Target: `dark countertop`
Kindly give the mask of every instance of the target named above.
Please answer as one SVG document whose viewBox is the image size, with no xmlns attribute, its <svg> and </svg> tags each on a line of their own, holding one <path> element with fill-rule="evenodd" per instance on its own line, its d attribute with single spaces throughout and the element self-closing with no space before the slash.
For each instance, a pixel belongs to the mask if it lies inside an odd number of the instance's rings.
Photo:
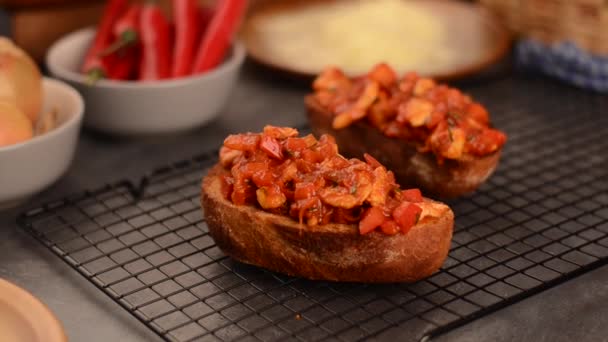
<svg viewBox="0 0 608 342">
<path fill-rule="evenodd" d="M 216 148 L 228 132 L 260 129 L 266 123 L 292 125 L 304 124 L 302 97 L 307 87 L 279 80 L 271 80 L 270 76 L 248 66 L 244 71 L 227 108 L 215 122 L 203 128 L 178 135 L 132 139 L 115 139 L 85 130 L 82 134 L 74 162 L 65 176 L 50 188 L 32 199 L 24 206 L 0 213 L 0 276 L 27 289 L 49 306 L 62 322 L 71 341 L 154 341 L 160 339 L 34 239 L 17 227 L 15 217 L 21 211 L 46 201 L 125 178 L 135 180 L 156 167 Z M 608 341 L 608 267 L 603 267 L 487 316 L 438 338 L 437 341 Z M 482 83 L 464 85 L 465 90 L 474 95 L 484 87 Z M 531 79 L 541 86 L 548 81 Z"/>
</svg>

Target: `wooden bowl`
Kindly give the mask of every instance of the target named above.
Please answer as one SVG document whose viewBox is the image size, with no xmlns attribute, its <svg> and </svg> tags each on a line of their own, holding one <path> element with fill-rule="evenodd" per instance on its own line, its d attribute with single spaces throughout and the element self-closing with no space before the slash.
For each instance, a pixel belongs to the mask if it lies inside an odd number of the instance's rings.
<svg viewBox="0 0 608 342">
<path fill-rule="evenodd" d="M 0 278 L 0 341 L 23 342 L 67 342 L 67 338 L 61 324 L 49 309 L 41 302 L 28 292 L 21 288 Z"/>
<path fill-rule="evenodd" d="M 489 12 L 477 4 L 445 0 L 409 0 L 435 18 L 443 25 L 445 34 L 443 43 L 453 59 L 448 65 L 430 65 L 426 63 L 414 66 L 409 70 L 396 70 L 400 73 L 408 71 L 418 71 L 421 75 L 443 80 L 459 79 L 474 75 L 501 60 L 510 51 L 511 39 L 509 31 Z M 292 30 L 289 34 L 284 31 L 264 29 L 265 23 L 280 16 L 294 15 L 313 6 L 328 6 L 345 0 L 284 0 L 278 1 L 266 0 L 255 4 L 251 9 L 241 32 L 241 37 L 245 43 L 250 59 L 278 73 L 298 79 L 310 80 L 322 71 L 322 67 L 303 67 L 300 60 L 283 58 L 272 52 L 291 41 L 307 41 L 309 52 L 319 48 L 310 36 L 318 33 L 314 24 Z M 341 65 L 328 58 L 324 65 Z M 383 62 L 381 52 L 374 64 Z M 304 55 L 300 58 L 304 60 L 310 56 Z M 341 15 L 336 10 L 336 16 Z M 348 76 L 357 76 L 352 73 Z"/>
</svg>

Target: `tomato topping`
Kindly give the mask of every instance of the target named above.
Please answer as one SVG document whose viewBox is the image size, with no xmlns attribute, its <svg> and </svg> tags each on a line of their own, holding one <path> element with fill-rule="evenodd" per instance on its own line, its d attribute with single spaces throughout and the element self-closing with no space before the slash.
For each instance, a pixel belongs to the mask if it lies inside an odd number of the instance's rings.
<svg viewBox="0 0 608 342">
<path fill-rule="evenodd" d="M 233 190 L 233 179 L 224 175 L 224 176 L 221 177 L 221 190 L 222 196 L 226 199 L 230 198 L 230 196 Z"/>
<path fill-rule="evenodd" d="M 313 197 L 316 193 L 317 188 L 316 188 L 315 184 L 311 183 L 303 182 L 304 183 L 299 183 L 295 185 L 294 200 L 298 200 L 307 199 Z"/>
<path fill-rule="evenodd" d="M 359 230 L 360 234 L 366 234 L 372 231 L 383 224 L 386 219 L 383 212 L 381 208 L 375 207 L 370 207 L 364 214 L 359 224 Z"/>
<path fill-rule="evenodd" d="M 400 228 L 397 223 L 393 220 L 388 220 L 381 224 L 381 231 L 385 234 L 390 235 L 394 235 L 400 232 Z"/>
<path fill-rule="evenodd" d="M 290 137 L 294 137 L 298 135 L 298 131 L 296 129 L 288 127 L 280 127 L 268 125 L 264 127 L 264 131 L 263 132 L 265 137 L 271 137 L 277 139 L 285 139 Z"/>
<path fill-rule="evenodd" d="M 282 154 L 281 147 L 278 142 L 275 138 L 270 136 L 264 135 L 261 140 L 260 144 L 260 148 L 268 154 L 269 156 L 279 160 L 283 158 Z"/>
<path fill-rule="evenodd" d="M 423 197 L 420 190 L 416 188 L 412 189 L 408 189 L 401 191 L 401 196 L 402 200 L 410 202 L 417 203 L 423 202 Z"/>
<path fill-rule="evenodd" d="M 367 163 L 371 166 L 375 168 L 380 167 L 382 166 L 380 162 L 372 156 L 366 153 L 364 153 L 364 158 Z"/>
<path fill-rule="evenodd" d="M 254 151 L 257 149 L 260 139 L 260 135 L 249 133 L 245 133 L 247 134 L 230 135 L 225 139 L 224 144 L 225 147 L 235 150 L 244 151 Z"/>
<path fill-rule="evenodd" d="M 411 203 L 404 202 L 395 209 L 393 213 L 393 217 L 397 223 L 400 227 L 402 233 L 406 233 L 416 224 L 420 214 L 421 214 L 422 210 L 418 205 Z"/>
<path fill-rule="evenodd" d="M 266 186 L 258 188 L 256 191 L 257 200 L 261 207 L 265 209 L 272 209 L 277 208 L 283 205 L 286 201 L 286 197 L 278 185 L 274 184 L 272 185 Z"/>
<path fill-rule="evenodd" d="M 376 231 L 389 235 L 407 232 L 415 223 L 417 203 L 422 203 L 423 199 L 419 190 L 411 189 L 400 191 L 392 172 L 388 171 L 378 160 L 366 154 L 365 161 L 345 158 L 339 154 L 334 138 L 325 134 L 318 140 L 311 135 L 299 138 L 295 129 L 267 126 L 262 133 L 249 133 L 229 136 L 220 151 L 220 163 L 226 171 L 220 179 L 222 196 L 238 205 L 251 205 L 270 212 L 287 216 L 309 226 L 333 223 L 357 226 L 359 233 L 364 234 Z M 381 72 L 377 77 L 383 76 Z"/>
<path fill-rule="evenodd" d="M 373 80 L 377 82 L 384 87 L 389 87 L 395 84 L 397 80 L 397 76 L 393 69 L 387 65 L 387 64 L 383 63 L 378 65 L 373 69 L 369 72 L 368 77 Z"/>
<path fill-rule="evenodd" d="M 313 85 L 314 95 L 320 104 L 335 115 L 332 123 L 333 129 L 343 129 L 362 119 L 388 137 L 416 142 L 419 151 L 434 153 L 438 161 L 445 159 L 459 160 L 468 154 L 483 156 L 493 153 L 504 145 L 506 138 L 505 134 L 491 128 L 488 112 L 483 106 L 458 90 L 436 82 L 428 78 L 423 78 L 415 73 L 408 73 L 399 79 L 389 66 L 383 63 L 377 65 L 365 75 L 348 79 L 340 69 L 329 68 L 318 76 Z"/>
<path fill-rule="evenodd" d="M 304 138 L 289 138 L 285 140 L 284 147 L 285 151 L 289 154 L 296 156 L 296 157 L 309 147 L 309 142 Z"/>
</svg>

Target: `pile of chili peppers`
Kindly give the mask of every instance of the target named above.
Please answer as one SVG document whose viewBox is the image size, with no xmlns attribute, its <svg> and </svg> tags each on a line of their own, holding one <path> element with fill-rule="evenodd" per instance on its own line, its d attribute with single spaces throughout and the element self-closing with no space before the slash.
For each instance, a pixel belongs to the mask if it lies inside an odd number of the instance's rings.
<svg viewBox="0 0 608 342">
<path fill-rule="evenodd" d="M 172 21 L 165 15 L 157 3 L 153 2 L 130 4 L 128 0 L 109 0 L 105 8 L 93 42 L 88 50 L 80 72 L 87 75 L 92 83 L 99 79 L 130 80 L 150 81 L 184 77 L 205 72 L 215 67 L 221 63 L 228 49 L 246 8 L 247 0 L 217 0 L 214 8 L 199 7 L 196 0 L 172 0 L 173 14 Z"/>
</svg>

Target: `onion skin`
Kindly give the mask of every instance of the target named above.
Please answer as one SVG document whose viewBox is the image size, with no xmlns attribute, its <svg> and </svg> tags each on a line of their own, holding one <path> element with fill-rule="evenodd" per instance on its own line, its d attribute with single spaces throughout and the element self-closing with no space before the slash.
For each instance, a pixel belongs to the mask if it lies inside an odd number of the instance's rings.
<svg viewBox="0 0 608 342">
<path fill-rule="evenodd" d="M 8 101 L 0 101 L 0 147 L 11 145 L 31 139 L 33 135 L 33 129 L 32 124 L 28 117 L 13 103 Z"/>
<path fill-rule="evenodd" d="M 29 55 L 17 46 L 9 39 L 4 37 L 0 37 L 0 101 L 9 101 L 14 103 L 30 120 L 32 125 L 35 125 L 41 110 L 42 100 L 42 79 L 40 71 L 38 67 Z"/>
</svg>

